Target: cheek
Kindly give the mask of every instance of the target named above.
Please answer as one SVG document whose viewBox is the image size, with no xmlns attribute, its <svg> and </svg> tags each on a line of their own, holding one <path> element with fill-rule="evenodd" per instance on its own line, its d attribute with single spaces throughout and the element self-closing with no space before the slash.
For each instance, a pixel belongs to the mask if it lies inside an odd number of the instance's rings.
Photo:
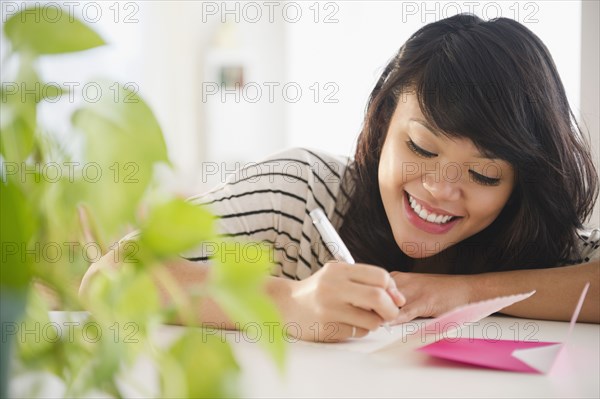
<svg viewBox="0 0 600 399">
<path fill-rule="evenodd" d="M 502 191 L 489 189 L 484 192 L 480 192 L 473 196 L 470 206 L 470 216 L 486 226 L 492 223 L 499 214 L 507 202 L 510 194 L 510 190 L 504 190 Z"/>
<path fill-rule="evenodd" d="M 397 190 L 403 185 L 409 181 L 414 179 L 419 176 L 419 164 L 410 160 L 410 154 L 406 154 L 398 143 L 390 140 L 382 149 L 379 166 L 378 174 L 379 184 L 382 189 L 386 188 L 390 190 Z"/>
<path fill-rule="evenodd" d="M 395 185 L 395 178 L 396 160 L 392 153 L 393 153 L 389 142 L 386 142 L 382 149 L 378 169 L 378 177 L 379 185 L 382 190 L 388 190 L 392 189 Z"/>
</svg>

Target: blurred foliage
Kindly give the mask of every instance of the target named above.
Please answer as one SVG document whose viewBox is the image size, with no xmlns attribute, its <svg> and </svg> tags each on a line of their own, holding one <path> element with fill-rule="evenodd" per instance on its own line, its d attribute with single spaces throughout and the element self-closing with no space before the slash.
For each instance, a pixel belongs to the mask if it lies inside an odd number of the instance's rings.
<svg viewBox="0 0 600 399">
<path fill-rule="evenodd" d="M 16 57 L 19 65 L 17 74 L 9 80 L 3 75 L 0 130 L 2 263 L 0 271 L 2 299 L 2 396 L 6 395 L 8 376 L 41 371 L 57 376 L 63 384 L 65 397 L 99 393 L 116 397 L 125 396 L 118 377 L 142 356 L 149 357 L 157 369 L 161 397 L 226 397 L 239 394 L 236 381 L 239 370 L 228 344 L 219 335 L 204 334 L 202 328 L 186 328 L 169 344 L 156 341 L 162 324 L 176 318 L 198 327 L 195 308 L 203 296 L 211 295 L 242 327 L 247 323 L 270 326 L 272 333 L 262 334 L 260 339 L 279 366 L 283 366 L 284 344 L 282 326 L 275 307 L 261 289 L 270 265 L 270 254 L 263 249 L 240 256 L 241 246 L 217 236 L 213 228 L 214 217 L 204 209 L 180 199 L 157 194 L 154 170 L 158 164 L 169 164 L 162 131 L 152 112 L 140 96 L 123 86 L 111 91 L 106 81 L 95 82 L 109 95 L 76 110 L 71 119 L 74 134 L 84 138 L 83 162 L 74 162 L 75 156 L 64 150 L 54 135 L 38 124 L 38 107 L 48 98 L 67 92 L 65 88 L 46 84 L 40 80 L 36 67 L 38 56 L 89 50 L 105 44 L 101 37 L 82 22 L 64 12 L 60 18 L 51 22 L 39 17 L 45 8 L 38 5 L 11 16 L 4 25 L 4 33 L 11 46 L 6 58 Z M 163 265 L 203 242 L 217 243 L 212 278 L 185 296 Z M 140 226 L 137 239 L 123 243 L 112 254 L 122 257 L 123 265 L 113 271 L 98 274 L 85 298 L 77 295 L 79 283 L 93 250 L 104 253 L 115 246 L 108 244 L 127 231 L 127 226 Z M 33 282 L 41 283 L 56 296 L 62 310 L 85 310 L 84 321 L 56 322 L 49 318 L 49 304 Z M 174 308 L 163 307 L 155 281 L 163 283 L 176 302 Z M 101 177 L 91 179 L 86 167 L 101 171 Z M 148 207 L 147 216 L 138 221 L 139 209 Z M 56 168 L 53 179 L 46 175 L 50 167 Z M 16 344 L 18 350 L 11 355 L 10 349 Z"/>
</svg>

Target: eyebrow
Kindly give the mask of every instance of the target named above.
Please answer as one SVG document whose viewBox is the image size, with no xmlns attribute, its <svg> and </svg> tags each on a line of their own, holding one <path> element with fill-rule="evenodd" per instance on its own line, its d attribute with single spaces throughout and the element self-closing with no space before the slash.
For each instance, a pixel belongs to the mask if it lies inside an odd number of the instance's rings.
<svg viewBox="0 0 600 399">
<path fill-rule="evenodd" d="M 416 122 L 423 126 L 424 127 L 437 137 L 441 136 L 439 132 L 434 129 L 428 122 L 422 119 L 414 118 L 410 118 L 409 121 Z M 479 159 L 484 159 L 497 161 L 501 159 L 493 156 L 477 155 L 475 155 L 474 158 Z"/>
<path fill-rule="evenodd" d="M 439 137 L 440 135 L 437 131 L 433 129 L 431 125 L 426 121 L 421 119 L 414 118 L 410 118 L 409 120 L 420 124 L 434 134 L 434 135 Z"/>
</svg>

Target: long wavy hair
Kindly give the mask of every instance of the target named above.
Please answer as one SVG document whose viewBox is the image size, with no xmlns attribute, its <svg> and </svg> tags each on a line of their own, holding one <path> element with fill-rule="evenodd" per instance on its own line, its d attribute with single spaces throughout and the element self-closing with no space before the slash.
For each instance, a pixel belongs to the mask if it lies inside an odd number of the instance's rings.
<svg viewBox="0 0 600 399">
<path fill-rule="evenodd" d="M 378 163 L 390 121 L 401 96 L 407 91 L 416 93 L 423 115 L 429 124 L 446 136 L 470 139 L 484 155 L 509 161 L 515 171 L 515 186 L 510 198 L 496 220 L 484 230 L 437 254 L 437 261 L 446 263 L 451 273 L 467 273 L 556 266 L 572 258 L 577 239 L 577 232 L 591 214 L 598 194 L 598 176 L 591 157 L 589 144 L 578 125 L 568 103 L 564 88 L 548 49 L 537 36 L 520 23 L 504 18 L 485 21 L 471 14 L 460 14 L 424 26 L 410 37 L 388 64 L 371 92 L 353 163 L 349 167 L 354 185 L 340 234 L 358 261 L 382 266 L 389 270 L 411 270 L 414 261 L 402 252 L 395 241 L 382 202 L 378 182 Z"/>
</svg>

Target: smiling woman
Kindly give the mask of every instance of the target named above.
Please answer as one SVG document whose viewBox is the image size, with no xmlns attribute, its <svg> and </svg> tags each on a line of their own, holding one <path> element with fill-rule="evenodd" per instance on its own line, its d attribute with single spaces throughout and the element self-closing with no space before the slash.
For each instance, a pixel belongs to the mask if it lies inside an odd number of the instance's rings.
<svg viewBox="0 0 600 399">
<path fill-rule="evenodd" d="M 532 288 L 539 290 L 535 297 L 505 311 L 532 317 L 564 319 L 569 317 L 568 307 L 560 311 L 552 302 L 567 299 L 572 306 L 586 279 L 598 281 L 598 261 L 579 267 L 547 269 L 559 265 L 588 262 L 598 255 L 598 230 L 588 234 L 581 232 L 598 196 L 598 177 L 591 159 L 590 149 L 570 110 L 563 86 L 547 48 L 531 31 L 513 20 L 502 18 L 486 22 L 474 16 L 458 15 L 423 27 L 406 42 L 386 67 L 371 95 L 364 126 L 351 170 L 357 182 L 341 234 L 359 261 L 383 266 L 394 274 L 396 282 L 409 301 L 401 312 L 400 320 L 437 314 L 465 300 L 464 291 L 475 293 L 473 299 Z M 596 296 L 588 305 L 584 318 L 598 322 L 600 317 Z M 571 290 L 559 300 L 556 295 L 561 279 Z M 470 277 L 420 275 L 413 272 L 465 275 L 478 274 Z M 525 269 L 544 269 L 494 274 L 489 272 Z"/>
<path fill-rule="evenodd" d="M 275 247 L 273 274 L 266 287 L 287 321 L 296 323 L 287 333 L 305 340 L 334 341 L 363 336 L 386 321 L 407 321 L 419 316 L 437 316 L 459 305 L 496 296 L 538 290 L 535 296 L 503 310 L 509 314 L 542 319 L 567 320 L 586 281 L 592 284 L 580 320 L 600 322 L 598 243 L 599 230 L 585 236 L 581 231 L 598 195 L 598 180 L 588 146 L 574 119 L 552 58 L 541 41 L 523 25 L 505 18 L 486 21 L 464 13 L 425 26 L 409 38 L 385 69 L 372 91 L 354 159 L 303 149 L 295 149 L 275 154 L 262 162 L 240 170 L 221 186 L 190 201 L 208 206 L 219 218 L 220 233 Z M 182 286 L 188 286 L 207 279 L 214 250 L 208 242 L 187 255 L 169 269 Z M 333 261 L 336 249 L 323 243 L 308 214 L 315 208 L 323 208 L 358 263 L 354 265 Z M 215 303 L 206 300 L 198 311 L 202 320 L 236 329 L 235 320 L 228 319 Z M 115 266 L 110 254 L 90 268 L 81 288 L 85 290 L 96 271 Z"/>
</svg>

